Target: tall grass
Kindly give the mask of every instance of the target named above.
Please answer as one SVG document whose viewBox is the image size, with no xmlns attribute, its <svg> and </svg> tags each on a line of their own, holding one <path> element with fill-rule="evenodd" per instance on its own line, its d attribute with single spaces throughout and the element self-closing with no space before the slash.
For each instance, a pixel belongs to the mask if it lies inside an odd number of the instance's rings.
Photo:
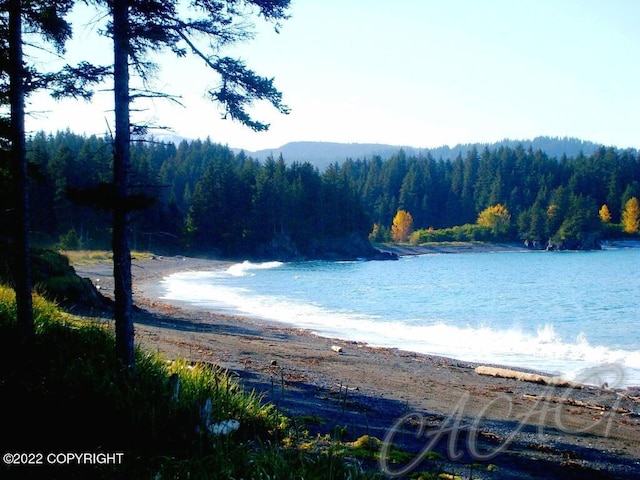
<svg viewBox="0 0 640 480">
<path fill-rule="evenodd" d="M 104 325 L 64 313 L 53 304 L 38 296 L 34 297 L 36 336 L 32 345 L 22 345 L 15 319 L 15 297 L 10 289 L 0 286 L 0 393 L 4 418 L 0 446 L 1 452 L 89 452 L 122 453 L 123 463 L 115 465 L 0 465 L 0 478 L 65 478 L 208 479 L 242 478 L 249 479 L 308 479 L 371 478 L 379 475 L 365 472 L 357 463 L 346 461 L 338 447 L 299 448 L 301 435 L 284 416 L 255 392 L 247 392 L 221 368 L 207 364 L 168 360 L 138 349 L 135 372 L 122 369 L 116 357 L 113 335 Z M 237 426 L 221 434 L 218 427 L 230 424 Z"/>
</svg>

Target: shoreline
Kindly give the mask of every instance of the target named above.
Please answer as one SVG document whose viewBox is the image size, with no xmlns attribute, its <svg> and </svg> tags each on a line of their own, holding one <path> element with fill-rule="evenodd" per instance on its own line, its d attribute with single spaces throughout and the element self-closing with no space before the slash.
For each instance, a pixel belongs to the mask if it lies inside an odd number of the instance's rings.
<svg viewBox="0 0 640 480">
<path fill-rule="evenodd" d="M 483 365 L 511 369 L 534 374 L 553 377 L 553 373 L 542 369 L 477 360 L 470 360 L 445 354 L 420 352 L 396 346 L 374 345 L 369 342 L 334 336 L 317 332 L 311 329 L 286 322 L 231 311 L 227 312 L 221 311 L 214 306 L 211 310 L 217 314 L 231 318 L 235 321 L 242 319 L 246 322 L 256 323 L 272 328 L 298 331 L 302 334 L 326 340 L 330 340 L 334 343 L 363 346 L 377 350 L 395 350 L 417 355 L 424 355 L 441 359 L 447 362 L 455 362 L 478 366 Z M 190 271 L 196 272 L 225 269 L 241 262 L 222 260 L 207 260 L 191 257 L 178 256 L 173 259 L 169 259 L 171 265 L 162 269 L 167 271 L 160 279 L 142 277 L 135 294 L 146 302 L 152 299 L 180 310 L 208 311 L 208 308 L 196 306 L 186 301 L 160 298 L 159 295 L 162 291 L 162 280 L 169 275 Z M 444 247 L 419 247 L 412 253 L 403 253 L 402 256 L 412 256 L 434 254 L 492 252 L 519 251 L 528 249 L 506 244 L 484 244 L 479 246 L 455 245 Z M 161 261 L 167 261 L 166 257 Z"/>
<path fill-rule="evenodd" d="M 400 257 L 405 256 L 409 256 L 435 254 L 454 254 L 486 252 L 490 253 L 505 252 L 544 252 L 547 250 L 529 248 L 520 243 L 458 242 L 434 242 L 420 245 L 377 245 L 376 248 L 384 252 L 395 253 Z M 633 248 L 640 248 L 640 240 L 624 239 L 618 240 L 609 240 L 601 242 L 601 250 Z"/>
<path fill-rule="evenodd" d="M 323 421 L 309 427 L 317 433 L 330 431 L 329 425 L 349 425 L 349 437 L 366 433 L 382 439 L 409 413 L 416 415 L 434 428 L 446 427 L 448 418 L 459 418 L 466 425 L 477 425 L 479 433 L 474 441 L 486 449 L 500 451 L 487 462 L 498 466 L 498 471 L 473 478 L 534 478 L 544 472 L 546 478 L 566 478 L 566 468 L 610 472 L 599 478 L 623 478 L 640 473 L 640 399 L 629 393 L 596 388 L 566 388 L 478 374 L 474 369 L 482 364 L 323 337 L 283 324 L 207 311 L 178 302 L 168 302 L 158 298 L 161 278 L 180 271 L 225 268 L 236 262 L 179 257 L 158 257 L 152 260 L 133 261 L 136 340 L 138 344 L 165 357 L 209 362 L 231 371 L 246 388 L 255 390 L 290 416 L 319 418 Z M 476 461 L 467 427 L 447 433 L 433 448 L 442 456 L 447 471 L 464 473 L 466 466 Z M 73 265 L 79 275 L 90 278 L 108 297 L 112 264 Z M 410 435 L 402 438 L 409 450 L 421 452 L 430 440 Z M 456 444 L 464 454 L 462 460 L 452 461 L 450 436 L 457 432 Z"/>
<path fill-rule="evenodd" d="M 327 338 L 349 343 L 355 343 L 383 349 L 397 349 L 418 354 L 424 354 L 472 364 L 494 366 L 553 377 L 560 376 L 569 380 L 582 378 L 583 373 L 587 375 L 590 370 L 597 367 L 599 363 L 574 360 L 563 363 L 553 360 L 541 361 L 538 356 L 510 355 L 504 357 L 475 354 L 475 345 L 464 344 L 465 348 L 460 348 L 460 340 L 446 348 L 438 348 L 437 344 L 428 349 L 420 344 L 412 344 L 410 338 L 405 338 L 405 342 L 375 338 L 361 329 L 347 331 L 341 326 L 329 327 L 325 324 L 317 321 L 311 322 L 304 318 L 291 319 L 287 316 L 263 316 L 259 313 L 246 313 L 239 307 L 228 306 L 223 301 L 207 302 L 207 306 L 194 304 L 186 300 L 171 298 L 158 298 L 163 290 L 160 282 L 145 282 L 138 286 L 144 290 L 140 292 L 142 297 L 155 298 L 162 302 L 181 308 L 207 309 L 220 314 L 246 318 L 255 321 L 272 324 L 276 328 L 280 327 L 297 329 L 322 338 Z M 428 245 L 416 247 L 398 247 L 392 252 L 404 257 L 410 257 L 427 255 L 519 252 L 543 254 L 547 252 L 532 250 L 515 244 L 459 243 L 451 243 L 444 245 Z M 240 266 L 243 261 L 211 260 L 211 265 L 193 268 L 189 267 L 187 271 L 224 270 L 231 266 Z M 616 389 L 623 390 L 630 386 L 640 385 L 639 377 L 634 370 L 625 370 L 623 381 L 614 382 L 610 380 L 610 384 L 616 383 Z M 583 378 L 588 385 L 601 385 L 604 380 L 597 378 Z M 607 250 L 621 247 L 608 244 Z M 197 262 L 202 260 L 190 258 L 188 262 Z M 261 261 L 252 265 L 261 265 Z M 611 377 L 622 378 L 616 375 Z M 179 268 L 179 272 L 185 271 Z"/>
</svg>

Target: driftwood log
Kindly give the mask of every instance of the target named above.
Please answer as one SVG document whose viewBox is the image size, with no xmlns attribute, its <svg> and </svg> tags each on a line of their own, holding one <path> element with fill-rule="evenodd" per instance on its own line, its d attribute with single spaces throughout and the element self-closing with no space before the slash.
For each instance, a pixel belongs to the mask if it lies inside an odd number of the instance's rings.
<svg viewBox="0 0 640 480">
<path fill-rule="evenodd" d="M 503 378 L 513 379 L 517 380 L 558 387 L 582 388 L 585 386 L 559 377 L 554 377 L 518 371 L 509 369 L 486 366 L 479 366 L 474 370 L 477 374 Z"/>
</svg>

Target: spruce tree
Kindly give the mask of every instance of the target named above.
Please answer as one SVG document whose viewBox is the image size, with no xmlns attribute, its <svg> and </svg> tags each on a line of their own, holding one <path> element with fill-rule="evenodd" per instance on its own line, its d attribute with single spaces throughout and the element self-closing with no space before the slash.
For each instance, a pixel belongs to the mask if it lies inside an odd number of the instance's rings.
<svg viewBox="0 0 640 480">
<path fill-rule="evenodd" d="M 132 310 L 131 254 L 129 244 L 129 227 L 131 206 L 130 181 L 130 145 L 133 133 L 144 133 L 145 129 L 131 123 L 130 108 L 133 98 L 130 83 L 131 66 L 146 86 L 155 68 L 148 60 L 150 52 L 168 50 L 182 58 L 190 53 L 205 63 L 220 80 L 218 87 L 209 91 L 209 98 L 224 107 L 225 115 L 256 131 L 267 130 L 269 125 L 252 118 L 247 110 L 256 100 L 266 100 L 282 113 L 288 113 L 288 107 L 282 103 L 282 94 L 273 86 L 273 79 L 258 76 L 240 60 L 219 55 L 220 50 L 229 45 L 250 39 L 252 35 L 247 19 L 256 15 L 277 25 L 286 18 L 290 0 L 207 0 L 191 4 L 177 0 L 96 0 L 96 4 L 108 7 L 112 21 L 108 32 L 114 40 L 114 95 L 115 127 L 114 150 L 114 182 L 115 200 L 113 222 L 113 239 L 115 295 L 116 351 L 124 365 L 134 366 L 134 333 Z M 149 90 L 137 92 L 135 97 L 172 97 L 168 94 Z"/>
<path fill-rule="evenodd" d="M 28 170 L 25 131 L 25 99 L 33 92 L 40 89 L 48 90 L 54 98 L 72 97 L 90 99 L 92 94 L 89 87 L 102 79 L 107 70 L 84 62 L 74 67 L 66 64 L 60 71 L 48 72 L 26 61 L 24 51 L 26 37 L 33 36 L 53 47 L 56 53 L 63 55 L 66 43 L 71 37 L 71 25 L 64 19 L 74 5 L 74 0 L 7 0 L 0 3 L 0 14 L 1 18 L 0 33 L 3 52 L 0 58 L 0 70 L 2 81 L 0 85 L 0 104 L 10 106 L 10 116 L 2 118 L 2 146 L 8 153 L 12 167 L 13 201 L 11 208 L 14 214 L 11 229 L 13 233 L 13 264 L 11 269 L 16 296 L 18 322 L 27 341 L 34 333 L 30 263 Z"/>
</svg>

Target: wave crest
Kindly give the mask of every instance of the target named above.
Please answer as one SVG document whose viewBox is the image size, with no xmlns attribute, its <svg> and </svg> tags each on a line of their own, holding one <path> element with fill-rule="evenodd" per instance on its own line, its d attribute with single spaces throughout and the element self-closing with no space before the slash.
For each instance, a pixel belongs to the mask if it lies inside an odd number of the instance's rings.
<svg viewBox="0 0 640 480">
<path fill-rule="evenodd" d="M 229 275 L 240 277 L 242 276 L 253 275 L 252 270 L 268 269 L 275 268 L 282 266 L 283 264 L 282 262 L 274 261 L 255 263 L 248 261 L 244 261 L 244 262 L 231 265 L 226 271 Z"/>
</svg>

